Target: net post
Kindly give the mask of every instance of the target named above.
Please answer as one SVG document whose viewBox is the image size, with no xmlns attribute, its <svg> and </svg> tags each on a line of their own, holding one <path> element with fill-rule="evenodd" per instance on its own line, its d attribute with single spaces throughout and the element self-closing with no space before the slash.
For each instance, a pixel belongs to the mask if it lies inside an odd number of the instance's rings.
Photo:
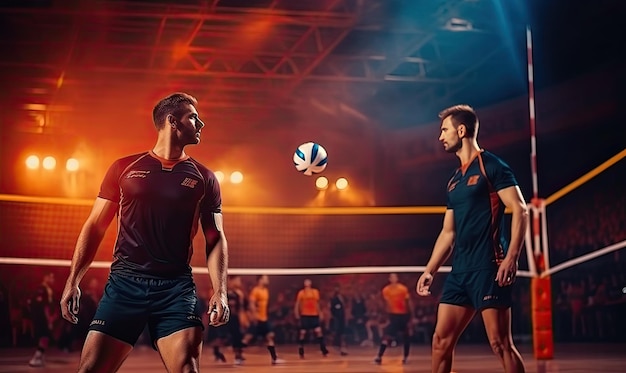
<svg viewBox="0 0 626 373">
<path fill-rule="evenodd" d="M 534 259 L 536 270 L 535 274 L 531 280 L 531 306 L 534 355 L 537 360 L 548 360 L 553 359 L 554 353 L 552 310 L 551 281 L 548 270 L 546 256 L 547 244 L 547 240 L 541 241 L 541 227 L 545 228 L 545 208 L 545 201 L 538 198 L 532 198 L 533 239 L 534 238 L 533 242 L 540 247 L 535 246 L 534 251 L 535 255 Z"/>
</svg>

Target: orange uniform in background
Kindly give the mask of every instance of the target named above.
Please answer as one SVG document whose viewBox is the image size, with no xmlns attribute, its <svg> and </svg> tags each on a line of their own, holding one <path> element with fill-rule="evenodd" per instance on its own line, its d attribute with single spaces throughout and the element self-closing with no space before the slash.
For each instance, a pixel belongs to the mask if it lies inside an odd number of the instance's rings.
<svg viewBox="0 0 626 373">
<path fill-rule="evenodd" d="M 320 298 L 319 289 L 303 289 L 298 292 L 297 299 L 300 305 L 300 316 L 319 316 L 319 308 L 318 306 Z"/>
</svg>

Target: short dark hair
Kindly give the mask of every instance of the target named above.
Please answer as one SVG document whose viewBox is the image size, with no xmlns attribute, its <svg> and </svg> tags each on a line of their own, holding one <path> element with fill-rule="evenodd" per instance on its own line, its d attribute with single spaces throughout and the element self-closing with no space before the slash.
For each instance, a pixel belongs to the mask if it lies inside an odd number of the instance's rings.
<svg viewBox="0 0 626 373">
<path fill-rule="evenodd" d="M 197 106 L 197 99 L 189 94 L 181 92 L 175 92 L 160 100 L 155 106 L 153 110 L 153 120 L 154 124 L 157 129 L 162 129 L 164 125 L 167 115 L 171 114 L 178 117 L 184 109 L 184 105 L 190 105 Z"/>
<path fill-rule="evenodd" d="M 460 124 L 464 124 L 467 130 L 467 134 L 470 138 L 476 136 L 479 125 L 479 121 L 476 113 L 472 107 L 464 104 L 460 104 L 449 107 L 441 111 L 438 116 L 443 121 L 446 117 L 451 117 L 452 123 L 456 129 Z"/>
</svg>

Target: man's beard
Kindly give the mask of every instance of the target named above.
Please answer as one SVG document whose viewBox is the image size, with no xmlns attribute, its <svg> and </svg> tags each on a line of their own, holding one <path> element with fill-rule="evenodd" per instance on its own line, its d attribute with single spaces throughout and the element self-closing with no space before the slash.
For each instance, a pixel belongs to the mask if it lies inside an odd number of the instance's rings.
<svg viewBox="0 0 626 373">
<path fill-rule="evenodd" d="M 462 142 L 459 138 L 459 140 L 457 140 L 456 144 L 452 145 L 451 146 L 449 142 L 448 145 L 449 145 L 445 150 L 446 152 L 451 153 L 455 153 L 459 151 L 462 147 Z"/>
</svg>

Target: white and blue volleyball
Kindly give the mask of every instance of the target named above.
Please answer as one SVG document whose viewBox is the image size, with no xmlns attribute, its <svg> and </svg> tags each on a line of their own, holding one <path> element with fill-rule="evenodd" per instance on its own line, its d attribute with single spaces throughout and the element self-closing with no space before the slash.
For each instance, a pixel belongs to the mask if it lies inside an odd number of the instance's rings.
<svg viewBox="0 0 626 373">
<path fill-rule="evenodd" d="M 310 176 L 315 173 L 320 173 L 327 167 L 327 151 L 320 145 L 313 142 L 308 142 L 299 146 L 294 153 L 293 158 L 296 169 L 308 176 Z"/>
</svg>

